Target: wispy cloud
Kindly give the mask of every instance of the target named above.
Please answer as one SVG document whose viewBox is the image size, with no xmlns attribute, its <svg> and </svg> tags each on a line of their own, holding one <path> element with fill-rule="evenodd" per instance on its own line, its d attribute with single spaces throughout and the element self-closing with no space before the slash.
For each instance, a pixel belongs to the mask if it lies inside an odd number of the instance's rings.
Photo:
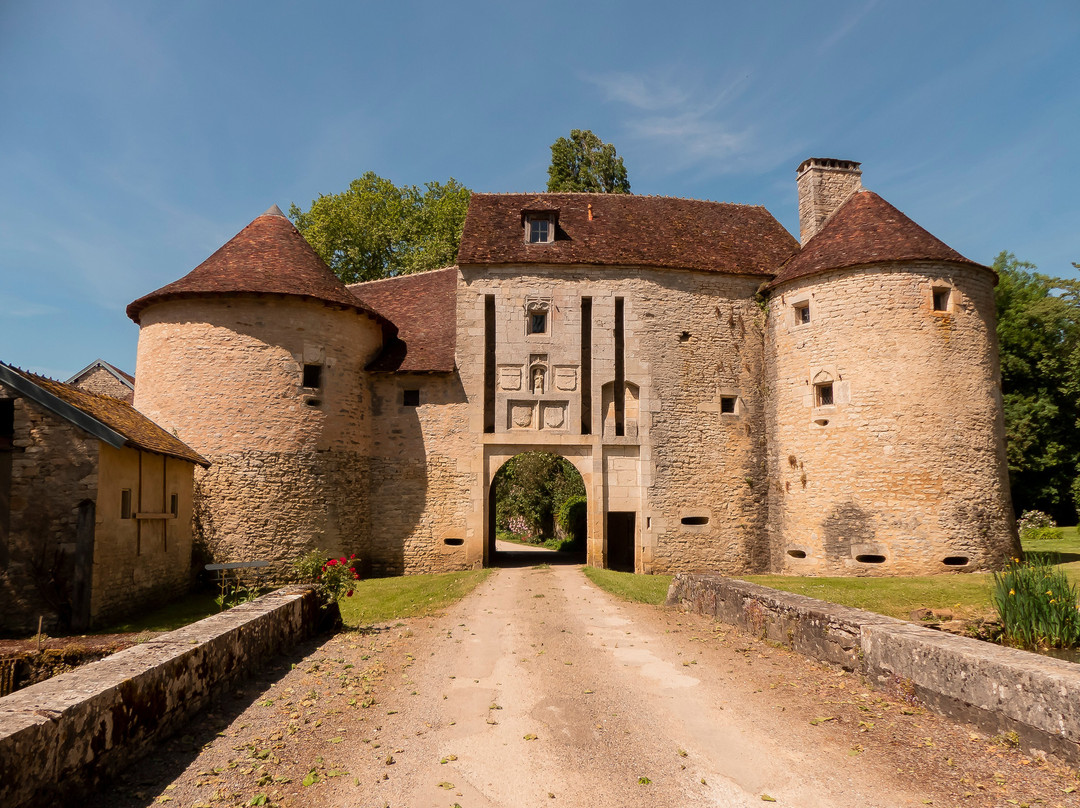
<svg viewBox="0 0 1080 808">
<path fill-rule="evenodd" d="M 863 20 L 878 4 L 878 0 L 870 0 L 858 10 L 845 20 L 841 22 L 839 26 L 827 36 L 825 36 L 819 44 L 817 50 L 818 56 L 823 55 L 834 48 L 858 26 Z"/>
<path fill-rule="evenodd" d="M 681 106 L 689 102 L 689 95 L 685 90 L 666 80 L 653 77 L 646 77 L 624 72 L 584 76 L 585 80 L 600 88 L 606 95 L 608 100 L 627 104 L 637 109 L 651 111 Z"/>
<path fill-rule="evenodd" d="M 758 106 L 761 100 L 749 98 L 755 80 L 750 69 L 729 70 L 723 78 L 707 80 L 703 75 L 689 73 L 681 68 L 668 68 L 646 74 L 623 72 L 588 75 L 581 77 L 601 90 L 608 102 L 624 106 L 627 110 L 621 122 L 628 136 L 663 155 L 663 173 L 670 173 L 696 169 L 703 175 L 715 175 L 744 169 L 749 165 L 765 168 L 775 160 L 778 150 L 773 138 L 762 134 L 760 118 L 749 113 L 749 108 Z"/>
<path fill-rule="evenodd" d="M 5 295 L 5 303 L 4 310 L 5 316 L 16 318 L 29 318 L 50 316 L 58 314 L 62 311 L 58 306 L 29 301 L 16 297 Z"/>
</svg>

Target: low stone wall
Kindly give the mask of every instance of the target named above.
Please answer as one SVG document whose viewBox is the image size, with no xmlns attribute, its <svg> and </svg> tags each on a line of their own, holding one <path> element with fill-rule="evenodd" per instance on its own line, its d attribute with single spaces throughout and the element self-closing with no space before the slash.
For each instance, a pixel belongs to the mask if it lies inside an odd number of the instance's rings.
<svg viewBox="0 0 1080 808">
<path fill-rule="evenodd" d="M 673 578 L 666 603 L 713 617 L 807 655 L 865 675 L 872 683 L 885 689 L 906 688 L 934 711 L 974 724 L 987 733 L 1016 732 L 1024 749 L 1058 755 L 1072 763 L 1080 763 L 1080 665 L 946 633 L 899 620 L 708 573 L 684 573 Z"/>
<path fill-rule="evenodd" d="M 8 808 L 57 802 L 64 796 L 91 788 L 144 753 L 153 742 L 169 735 L 208 703 L 218 689 L 245 676 L 266 659 L 284 651 L 311 634 L 319 619 L 317 603 L 309 589 L 290 586 L 239 606 L 0 699 L 0 804 Z"/>
</svg>

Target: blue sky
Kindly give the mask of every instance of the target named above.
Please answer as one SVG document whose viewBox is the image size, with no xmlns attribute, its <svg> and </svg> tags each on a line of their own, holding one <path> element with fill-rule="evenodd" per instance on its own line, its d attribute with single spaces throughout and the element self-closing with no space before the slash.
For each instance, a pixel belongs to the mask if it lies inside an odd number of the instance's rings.
<svg viewBox="0 0 1080 808">
<path fill-rule="evenodd" d="M 123 313 L 128 302 L 184 275 L 271 204 L 308 206 L 317 195 L 339 191 L 368 169 L 401 184 L 455 178 L 477 191 L 542 191 L 552 142 L 573 128 L 591 129 L 619 149 L 635 192 L 764 205 L 796 235 L 795 167 L 809 155 L 862 161 L 863 182 L 964 255 L 987 264 L 1004 248 L 1051 274 L 1073 276 L 1080 252 L 1080 3 L 872 1 L 649 3 L 307 2 L 0 2 L 0 360 L 64 379 L 99 356 L 133 372 L 138 329 Z"/>
</svg>

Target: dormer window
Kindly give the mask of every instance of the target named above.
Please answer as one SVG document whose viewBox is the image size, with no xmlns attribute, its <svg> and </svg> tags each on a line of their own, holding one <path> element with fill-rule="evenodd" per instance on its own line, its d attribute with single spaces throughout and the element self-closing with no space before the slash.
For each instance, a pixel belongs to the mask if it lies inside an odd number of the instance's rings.
<svg viewBox="0 0 1080 808">
<path fill-rule="evenodd" d="M 525 237 L 526 242 L 535 244 L 550 243 L 554 241 L 556 219 L 554 212 L 526 212 L 524 215 Z"/>
</svg>

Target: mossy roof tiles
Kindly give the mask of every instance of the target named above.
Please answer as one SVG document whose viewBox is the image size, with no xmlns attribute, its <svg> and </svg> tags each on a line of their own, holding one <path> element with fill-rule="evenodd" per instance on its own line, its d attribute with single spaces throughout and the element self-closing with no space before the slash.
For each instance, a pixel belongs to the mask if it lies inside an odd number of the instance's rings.
<svg viewBox="0 0 1080 808">
<path fill-rule="evenodd" d="M 602 265 L 690 269 L 748 275 L 771 276 L 798 248 L 798 243 L 764 207 L 673 198 L 619 194 L 475 194 L 471 197 L 458 258 L 460 265 L 491 264 Z M 549 243 L 526 243 L 522 221 L 524 211 L 558 210 L 555 240 Z"/>
<path fill-rule="evenodd" d="M 368 370 L 386 372 L 450 372 L 455 369 L 457 284 L 458 267 L 452 267 L 351 285 L 347 287 L 363 304 L 382 315 L 397 327 L 397 336 L 387 340 L 381 353 L 368 366 Z"/>
<path fill-rule="evenodd" d="M 275 206 L 254 220 L 224 245 L 184 277 L 134 301 L 127 308 L 127 315 L 138 324 L 143 310 L 152 304 L 171 299 L 228 295 L 267 295 L 301 297 L 366 313 L 386 325 L 381 318 L 362 305 L 346 288 L 288 219 Z"/>
<path fill-rule="evenodd" d="M 209 462 L 179 439 L 121 400 L 84 391 L 68 384 L 0 363 L 0 381 L 6 381 L 14 390 L 90 432 L 95 436 L 115 446 L 118 442 L 110 438 L 109 431 L 123 437 L 123 445 L 159 454 L 171 456 L 207 467 Z M 90 421 L 70 417 L 78 413 L 88 416 Z M 12 379 L 10 373 L 22 378 L 30 387 L 19 383 L 18 378 Z M 95 424 L 104 426 L 108 430 L 96 430 Z"/>
<path fill-rule="evenodd" d="M 820 231 L 812 237 L 800 251 L 784 263 L 770 285 L 775 286 L 794 279 L 830 270 L 870 264 L 902 261 L 937 261 L 966 264 L 981 267 L 945 244 L 875 193 L 863 190 L 854 194 L 826 222 Z"/>
</svg>

